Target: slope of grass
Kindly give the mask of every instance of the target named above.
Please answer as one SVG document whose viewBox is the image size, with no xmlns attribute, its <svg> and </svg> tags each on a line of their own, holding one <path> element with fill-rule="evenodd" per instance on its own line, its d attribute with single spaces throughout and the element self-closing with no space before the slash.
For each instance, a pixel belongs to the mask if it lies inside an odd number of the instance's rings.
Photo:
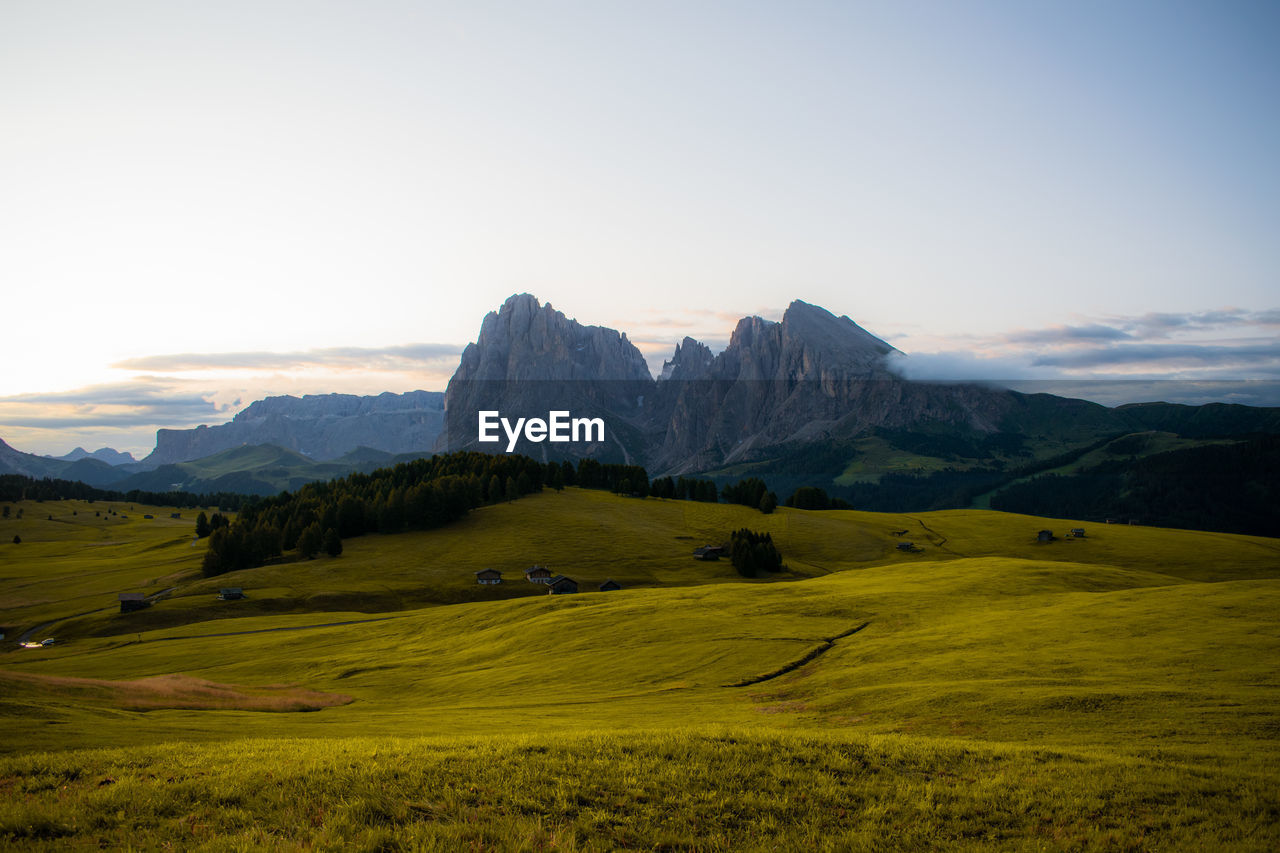
<svg viewBox="0 0 1280 853">
<path fill-rule="evenodd" d="M 220 746 L 169 745 L 0 759 L 0 837 L 17 849 L 64 849 L 67 845 L 158 846 L 167 841 L 185 849 L 573 850 L 644 849 L 758 850 L 947 849 L 1202 849 L 1271 850 L 1278 842 L 1273 782 L 1256 766 L 1209 761 L 1181 764 L 1094 752 L 972 745 L 955 739 L 749 731 L 720 728 L 616 736 L 609 732 L 522 734 L 490 738 L 255 740 Z"/>
<path fill-rule="evenodd" d="M 196 577 L 204 546 L 193 547 L 196 512 L 168 507 L 151 507 L 138 504 L 77 501 L 27 502 L 13 504 L 10 518 L 0 520 L 0 624 L 11 631 L 102 608 L 117 609 L 118 592 L 156 593 Z M 17 509 L 23 510 L 23 518 L 17 518 Z M 22 542 L 13 544 L 16 535 Z"/>
<path fill-rule="evenodd" d="M 905 515 L 787 510 L 767 516 L 739 507 L 624 498 L 571 489 L 488 508 L 443 531 L 349 540 L 343 556 L 181 582 L 175 596 L 140 614 L 83 616 L 61 646 L 0 654 L 0 751 L 0 843 L 22 846 L 106 845 L 396 847 L 806 849 L 951 847 L 1273 849 L 1277 842 L 1280 741 L 1280 542 L 1252 537 L 1088 524 L 1086 538 L 1038 544 L 1034 532 L 1079 523 L 971 510 Z M 135 685 L 234 685 L 237 696 L 270 696 L 278 686 L 353 700 L 306 715 L 184 706 L 126 711 L 118 691 L 140 690 L 72 679 Z M 791 568 L 779 579 L 744 581 L 727 564 L 694 562 L 691 548 L 743 525 L 772 532 Z M 98 582 L 79 574 L 114 576 L 128 558 L 92 563 L 92 528 L 48 554 L 46 572 L 63 579 L 76 607 Z M 588 583 L 611 576 L 625 582 L 623 592 L 546 597 L 518 574 L 535 560 Z M 138 524 L 131 558 L 160 572 L 198 561 L 198 548 L 177 559 L 160 527 Z M 251 597 L 234 620 L 208 609 L 216 586 L 242 585 Z M 514 583 L 478 588 L 471 572 L 489 564 L 518 575 Z M 379 594 L 402 609 L 366 613 L 353 606 Z M 167 612 L 182 618 L 151 627 L 132 618 Z M 924 550 L 897 551 L 906 538 Z"/>
</svg>

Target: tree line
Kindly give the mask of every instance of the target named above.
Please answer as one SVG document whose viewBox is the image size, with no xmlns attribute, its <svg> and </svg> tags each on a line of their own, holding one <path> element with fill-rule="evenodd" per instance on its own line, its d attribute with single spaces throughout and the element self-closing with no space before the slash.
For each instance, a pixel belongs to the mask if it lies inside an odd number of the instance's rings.
<svg viewBox="0 0 1280 853">
<path fill-rule="evenodd" d="M 664 478 L 651 482 L 643 466 L 602 463 L 593 459 L 542 463 L 525 456 L 460 452 L 415 460 L 369 473 L 357 473 L 332 481 L 307 484 L 297 490 L 245 503 L 233 523 L 218 515 L 197 518 L 197 533 L 210 539 L 202 567 L 206 577 L 264 565 L 296 550 L 298 558 L 309 559 L 323 552 L 335 557 L 342 552 L 342 540 L 367 534 L 430 529 L 449 524 L 479 506 L 512 500 L 548 488 L 559 490 L 567 486 L 607 490 L 626 495 L 666 497 L 716 501 L 716 485 L 710 480 Z"/>
<path fill-rule="evenodd" d="M 62 500 L 108 501 L 188 508 L 216 506 L 226 511 L 235 511 L 252 498 L 243 494 L 228 492 L 206 493 L 194 493 L 183 491 L 158 492 L 142 490 L 119 491 L 94 487 L 82 482 L 51 478 L 38 479 L 18 474 L 0 474 L 0 501 L 17 502 L 27 500 L 40 502 Z"/>
<path fill-rule="evenodd" d="M 1166 452 L 1131 460 L 1113 460 L 1072 475 L 1044 474 L 1001 490 L 990 499 L 993 510 L 1094 520 L 1135 520 L 1151 525 L 1280 537 L 1280 436 L 1270 435 L 1230 444 L 1204 446 Z"/>
</svg>

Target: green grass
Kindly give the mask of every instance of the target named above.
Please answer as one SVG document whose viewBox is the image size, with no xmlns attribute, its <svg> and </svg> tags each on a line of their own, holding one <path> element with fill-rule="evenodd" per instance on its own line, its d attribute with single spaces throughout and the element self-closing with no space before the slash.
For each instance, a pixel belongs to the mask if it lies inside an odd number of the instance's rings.
<svg viewBox="0 0 1280 853">
<path fill-rule="evenodd" d="M 58 589 L 70 614 L 117 580 L 176 582 L 177 593 L 140 614 L 96 613 L 58 624 L 58 647 L 0 652 L 0 744 L 0 843 L 33 847 L 84 844 L 237 848 L 258 846 L 459 849 L 611 849 L 623 846 L 716 849 L 984 848 L 1275 849 L 1280 781 L 1280 541 L 1259 538 L 1053 520 L 972 510 L 904 515 L 784 510 L 768 517 L 741 507 L 626 498 L 572 489 L 487 508 L 446 530 L 349 540 L 342 557 L 266 567 L 207 580 L 190 576 L 201 554 L 159 523 L 109 529 L 130 550 L 99 558 L 92 525 L 60 542 L 50 527 L 40 567 L 29 567 L 23 546 L 0 546 L 6 618 L 56 611 Z M 772 532 L 790 567 L 779 579 L 746 581 L 727 564 L 692 561 L 692 548 L 743 525 Z M 592 584 L 613 576 L 623 592 L 544 596 L 520 574 L 533 561 Z M 350 696 L 351 702 L 304 714 L 227 709 L 286 694 Z M 9 608 L 9 587 L 40 581 L 50 601 Z M 1087 538 L 1037 544 L 1035 531 L 1086 526 Z M 477 587 L 471 572 L 489 565 L 515 576 L 497 588 Z M 171 704 L 128 711 L 140 691 L 159 691 Z M 250 601 L 213 603 L 213 591 L 242 585 Z M 191 705 L 191 692 L 233 705 Z M 894 546 L 906 538 L 924 549 L 908 555 Z"/>
<path fill-rule="evenodd" d="M 159 592 L 195 577 L 204 546 L 193 547 L 196 511 L 165 507 L 147 507 L 139 504 L 77 501 L 27 502 L 12 504 L 11 518 L 0 520 L 0 623 L 9 633 L 76 613 L 116 607 L 118 592 Z M 13 545 L 15 535 L 22 541 Z M 18 508 L 24 517 L 16 518 Z"/>
<path fill-rule="evenodd" d="M 834 484 L 841 486 L 857 483 L 877 483 L 884 473 L 901 473 L 928 474 L 948 468 L 966 470 L 979 464 L 977 460 L 960 461 L 921 455 L 895 447 L 882 437 L 872 436 L 859 439 L 854 443 L 857 453 L 840 474 L 833 479 Z"/>
<path fill-rule="evenodd" d="M 295 848 L 544 850 L 667 849 L 737 850 L 980 849 L 1273 849 L 1277 842 L 1275 790 L 1263 768 L 1213 762 L 1176 763 L 1095 752 L 976 745 L 953 739 L 749 731 L 718 727 L 618 736 L 610 732 L 519 734 L 501 737 L 325 740 L 300 747 L 295 741 L 251 740 L 214 748 L 179 744 L 14 758 L 0 763 L 0 782 L 8 795 L 0 806 L 0 836 L 17 848 L 60 849 L 71 843 L 117 847 L 166 839 L 185 849 Z"/>
</svg>

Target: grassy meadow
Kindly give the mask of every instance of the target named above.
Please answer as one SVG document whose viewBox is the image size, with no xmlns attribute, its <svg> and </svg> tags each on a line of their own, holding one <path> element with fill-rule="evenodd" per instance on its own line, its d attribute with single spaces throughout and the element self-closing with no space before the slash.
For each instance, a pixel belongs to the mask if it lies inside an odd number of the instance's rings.
<svg viewBox="0 0 1280 853">
<path fill-rule="evenodd" d="M 127 520 L 80 502 L 25 504 L 23 519 L 0 519 L 0 792 L 0 844 L 21 848 L 105 847 L 435 849 L 1015 849 L 1276 849 L 1280 844 L 1280 540 L 1053 520 L 974 510 L 901 515 L 781 509 L 769 516 L 738 506 L 632 499 L 571 488 L 481 509 L 445 530 L 347 539 L 343 555 L 201 578 L 189 511 L 115 507 Z M 788 568 L 770 579 L 742 579 L 727 562 L 696 562 L 690 552 L 743 526 L 772 532 Z M 552 597 L 523 579 L 535 561 L 579 580 L 583 594 Z M 116 592 L 172 590 L 144 612 L 118 614 Z M 19 649 L 18 632 L 44 625 L 56 646 Z M 1038 544 L 1036 531 L 1079 526 L 1088 536 Z M 479 587 L 473 572 L 491 566 L 505 573 L 501 586 Z M 224 586 L 243 587 L 246 601 L 217 602 Z M 595 591 L 606 577 L 623 584 L 620 592 Z"/>
</svg>

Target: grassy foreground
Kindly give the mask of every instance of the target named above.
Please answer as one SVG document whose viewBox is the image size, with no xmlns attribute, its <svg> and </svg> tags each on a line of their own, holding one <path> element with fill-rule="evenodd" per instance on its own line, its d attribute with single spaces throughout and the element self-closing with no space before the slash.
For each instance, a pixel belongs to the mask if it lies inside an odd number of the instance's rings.
<svg viewBox="0 0 1280 853">
<path fill-rule="evenodd" d="M 767 517 L 740 507 L 629 499 L 570 489 L 482 510 L 448 530 L 350 540 L 344 556 L 199 579 L 185 519 L 76 524 L 78 509 L 60 538 L 48 504 L 21 546 L 0 547 L 0 618 L 19 625 L 54 617 L 57 647 L 0 652 L 0 843 L 24 847 L 463 849 L 923 849 L 927 848 L 1272 850 L 1280 846 L 1280 542 L 1252 537 L 1088 525 L 1088 538 L 1036 544 L 1037 528 L 1064 530 L 1079 523 L 975 511 L 898 515 L 784 510 Z M 696 563 L 688 551 L 740 525 L 773 532 L 790 570 L 770 580 L 744 581 L 725 563 Z M 488 564 L 513 572 L 536 560 L 586 581 L 615 577 L 624 591 L 549 598 L 521 579 L 479 590 L 469 573 Z M 173 593 L 139 615 L 112 613 L 113 586 L 121 580 Z M 244 586 L 249 602 L 213 602 L 218 585 Z M 899 552 L 904 537 L 922 550 Z"/>
<path fill-rule="evenodd" d="M 1226 766 L 1210 760 L 1189 763 L 1024 747 L 976 745 L 953 739 L 694 729 L 619 737 L 611 732 L 486 738 L 287 740 L 237 741 L 232 748 L 175 744 L 145 748 L 27 756 L 5 760 L 0 835 L 17 847 L 57 849 L 70 842 L 107 847 L 169 843 L 187 849 L 226 850 L 268 848 L 573 850 L 640 849 L 750 850 L 959 849 L 1274 849 L 1279 841 L 1274 779 L 1257 766 Z"/>
</svg>

